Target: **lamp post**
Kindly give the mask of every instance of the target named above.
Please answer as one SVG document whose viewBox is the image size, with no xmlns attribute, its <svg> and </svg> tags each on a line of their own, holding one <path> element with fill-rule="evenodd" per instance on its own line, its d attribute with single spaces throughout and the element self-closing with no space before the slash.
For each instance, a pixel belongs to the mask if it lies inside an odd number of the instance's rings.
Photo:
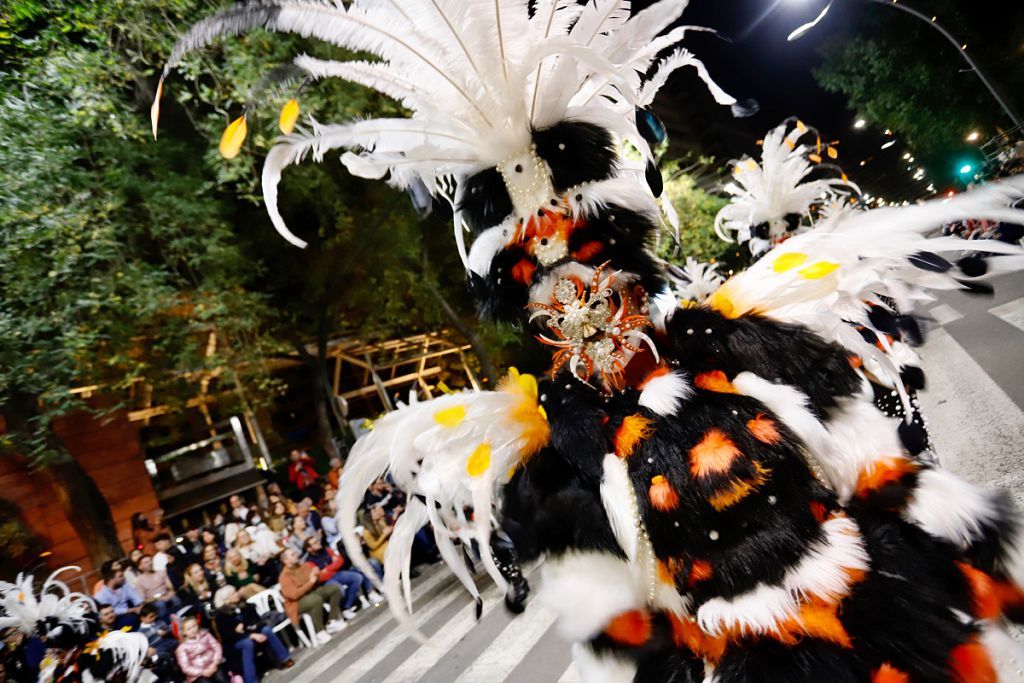
<svg viewBox="0 0 1024 683">
<path fill-rule="evenodd" d="M 1020 119 L 968 53 L 965 44 L 958 40 L 933 17 L 929 17 L 921 12 L 902 3 L 898 0 L 866 0 L 866 1 L 895 8 L 911 15 L 923 21 L 938 31 L 953 45 L 972 70 L 976 74 L 1017 128 L 1021 127 L 1022 123 Z M 835 0 L 830 0 L 825 9 L 812 21 L 799 27 L 788 36 L 787 40 L 792 41 L 803 36 L 823 19 Z"/>
</svg>

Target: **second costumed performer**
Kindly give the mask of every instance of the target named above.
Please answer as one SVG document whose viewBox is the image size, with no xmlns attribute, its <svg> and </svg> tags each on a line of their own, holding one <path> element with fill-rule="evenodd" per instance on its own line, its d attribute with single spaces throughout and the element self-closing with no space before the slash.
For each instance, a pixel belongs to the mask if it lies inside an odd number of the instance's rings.
<svg viewBox="0 0 1024 683">
<path fill-rule="evenodd" d="M 455 240 L 483 315 L 522 322 L 554 353 L 549 376 L 542 381 L 514 371 L 496 391 L 463 392 L 411 404 L 384 417 L 353 448 L 336 501 L 343 537 L 353 562 L 373 578 L 353 529 L 365 487 L 387 471 L 411 497 L 388 546 L 383 585 L 396 618 L 415 629 L 406 607 L 412 535 L 429 521 L 442 555 L 475 598 L 480 595 L 453 541 L 477 541 L 488 573 L 503 590 L 508 587 L 489 550 L 492 527 L 503 513 L 514 514 L 544 555 L 538 598 L 555 611 L 586 681 L 874 681 L 1016 681 L 1017 648 L 1002 630 L 1003 614 L 1018 608 L 1024 569 L 1016 523 L 1000 493 L 982 490 L 906 453 L 896 423 L 876 408 L 862 369 L 867 353 L 876 372 L 900 373 L 885 351 L 867 344 L 848 322 L 872 328 L 870 309 L 888 297 L 905 311 L 924 289 L 970 282 L 957 268 L 924 271 L 911 256 L 963 250 L 962 241 L 923 237 L 944 222 L 970 217 L 1021 222 L 1019 213 L 1002 207 L 1024 190 L 1018 178 L 946 202 L 862 213 L 835 230 L 792 237 L 724 284 L 705 304 L 659 314 L 652 300 L 667 287 L 663 269 L 647 248 L 662 219 L 646 126 L 648 106 L 674 69 L 691 67 L 723 105 L 739 108 L 689 52 L 677 46 L 687 29 L 674 27 L 686 2 L 664 0 L 634 14 L 626 0 L 359 0 L 346 4 L 294 0 L 241 5 L 202 21 L 180 40 L 167 68 L 217 37 L 259 27 L 302 34 L 377 57 L 370 61 L 295 60 L 314 77 L 343 77 L 401 101 L 410 117 L 310 125 L 280 139 L 267 158 L 263 178 L 267 208 L 277 229 L 297 245 L 277 209 L 277 184 L 286 165 L 339 148 L 349 171 L 403 188 L 416 184 L 453 204 Z M 1018 247 L 973 241 L 969 247 L 998 259 L 1021 257 Z"/>
</svg>

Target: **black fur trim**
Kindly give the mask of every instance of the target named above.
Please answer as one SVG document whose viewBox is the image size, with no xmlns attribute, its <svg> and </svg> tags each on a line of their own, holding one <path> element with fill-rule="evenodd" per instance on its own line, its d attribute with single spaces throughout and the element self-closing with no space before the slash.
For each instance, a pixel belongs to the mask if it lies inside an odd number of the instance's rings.
<svg viewBox="0 0 1024 683">
<path fill-rule="evenodd" d="M 495 167 L 477 173 L 462 182 L 465 186 L 462 195 L 462 202 L 458 207 L 464 219 L 474 234 L 478 234 L 489 228 L 501 224 L 513 211 L 513 205 L 502 177 Z"/>
<path fill-rule="evenodd" d="M 549 166 L 555 190 L 560 193 L 580 184 L 603 180 L 611 177 L 616 167 L 617 154 L 610 133 L 600 126 L 580 121 L 562 121 L 549 128 L 533 131 L 533 137 L 537 153 Z"/>
<path fill-rule="evenodd" d="M 985 275 L 988 271 L 988 265 L 985 259 L 979 256 L 966 256 L 957 261 L 958 268 L 968 277 L 979 277 Z"/>
</svg>

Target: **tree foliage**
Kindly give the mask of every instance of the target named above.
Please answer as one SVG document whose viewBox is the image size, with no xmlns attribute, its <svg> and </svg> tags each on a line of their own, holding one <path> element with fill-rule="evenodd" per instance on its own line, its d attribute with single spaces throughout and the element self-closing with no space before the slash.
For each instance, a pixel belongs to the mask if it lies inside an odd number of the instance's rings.
<svg viewBox="0 0 1024 683">
<path fill-rule="evenodd" d="M 955 179 L 958 159 L 977 157 L 976 149 L 964 141 L 967 131 L 978 130 L 989 138 L 1012 123 L 951 44 L 926 22 L 893 9 L 868 7 L 859 15 L 853 36 L 838 37 L 825 43 L 821 50 L 825 62 L 814 72 L 817 81 L 828 90 L 846 95 L 850 108 L 877 126 L 891 129 L 915 154 L 932 177 L 944 182 Z M 970 53 L 1012 103 L 1024 85 L 1024 77 L 1019 68 L 1020 46 L 1024 31 L 1024 8 L 1011 4 L 994 13 L 990 8 L 977 9 L 951 0 L 936 0 L 924 11 L 937 16 L 939 21 L 967 44 Z M 1000 29 L 1016 34 L 992 41 L 993 22 L 998 20 Z"/>
</svg>

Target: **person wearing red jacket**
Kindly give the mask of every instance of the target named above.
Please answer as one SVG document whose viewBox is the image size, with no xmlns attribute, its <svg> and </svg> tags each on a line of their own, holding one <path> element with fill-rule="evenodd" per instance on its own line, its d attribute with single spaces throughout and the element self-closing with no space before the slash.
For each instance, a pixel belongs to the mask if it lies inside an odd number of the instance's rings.
<svg viewBox="0 0 1024 683">
<path fill-rule="evenodd" d="M 306 452 L 295 449 L 290 452 L 290 464 L 288 470 L 289 482 L 296 488 L 295 500 L 299 501 L 307 497 L 314 501 L 318 501 L 322 493 L 319 482 L 320 476 L 313 467 L 313 460 Z"/>
<path fill-rule="evenodd" d="M 370 602 L 377 604 L 383 601 L 383 596 L 374 590 L 372 583 L 363 573 L 355 569 L 343 569 L 346 563 L 345 557 L 328 547 L 324 547 L 319 537 L 315 535 L 306 539 L 304 546 L 306 562 L 318 569 L 321 583 L 334 582 L 344 589 L 343 617 L 350 619 L 356 614 L 355 603 L 364 593 L 369 598 L 362 601 L 364 605 Z"/>
</svg>

